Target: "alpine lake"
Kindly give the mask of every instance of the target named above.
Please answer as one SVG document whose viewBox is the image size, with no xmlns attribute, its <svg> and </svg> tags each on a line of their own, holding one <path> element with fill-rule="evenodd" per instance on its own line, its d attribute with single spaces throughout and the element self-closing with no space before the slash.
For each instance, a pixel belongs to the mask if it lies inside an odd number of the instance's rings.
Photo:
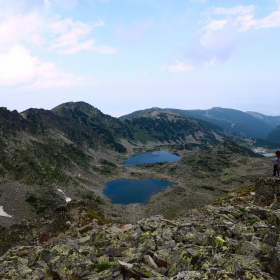
<svg viewBox="0 0 280 280">
<path fill-rule="evenodd" d="M 105 188 L 103 194 L 109 198 L 113 204 L 126 204 L 135 203 L 148 204 L 151 196 L 161 191 L 165 188 L 171 185 L 178 185 L 174 182 L 169 182 L 163 181 L 156 179 L 150 178 L 152 179 L 138 180 L 119 179 L 107 183 Z M 152 163 L 165 162 L 175 162 L 181 159 L 181 157 L 177 155 L 164 151 L 159 151 L 155 152 L 133 155 L 127 160 L 121 163 L 121 165 L 132 165 Z"/>
</svg>

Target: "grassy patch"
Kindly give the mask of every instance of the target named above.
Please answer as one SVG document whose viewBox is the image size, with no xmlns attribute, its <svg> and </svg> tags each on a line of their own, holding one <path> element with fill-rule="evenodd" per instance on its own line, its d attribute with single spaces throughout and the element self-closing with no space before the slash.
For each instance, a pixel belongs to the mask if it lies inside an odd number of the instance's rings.
<svg viewBox="0 0 280 280">
<path fill-rule="evenodd" d="M 85 227 L 79 231 L 81 235 L 82 234 L 83 234 L 93 229 L 93 226 L 87 226 Z"/>
<path fill-rule="evenodd" d="M 213 205 L 222 205 L 223 201 L 226 201 L 230 199 L 235 197 L 235 195 L 233 193 L 237 194 L 237 197 L 245 196 L 248 195 L 255 190 L 255 188 L 254 184 L 252 184 L 248 186 L 244 186 L 238 189 L 234 190 L 226 195 L 222 197 L 214 202 L 213 201 Z"/>
<path fill-rule="evenodd" d="M 119 266 L 120 265 L 116 262 L 112 262 L 104 261 L 106 262 L 102 262 L 98 264 L 97 265 L 97 270 L 98 272 L 102 272 L 103 271 L 111 268 L 115 268 Z"/>
<path fill-rule="evenodd" d="M 102 225 L 110 223 L 116 223 L 116 221 L 109 219 L 107 219 L 98 215 L 97 213 L 92 210 L 88 210 L 87 212 L 87 216 L 90 218 L 98 220 L 97 221 L 98 225 Z"/>
</svg>

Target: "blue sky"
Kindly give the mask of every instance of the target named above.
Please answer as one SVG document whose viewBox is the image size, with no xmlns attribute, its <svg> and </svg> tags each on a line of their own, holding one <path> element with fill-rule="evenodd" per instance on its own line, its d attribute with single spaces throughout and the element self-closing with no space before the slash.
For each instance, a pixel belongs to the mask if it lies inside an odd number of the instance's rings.
<svg viewBox="0 0 280 280">
<path fill-rule="evenodd" d="M 20 112 L 31 107 L 49 109 L 67 101 L 84 101 L 113 116 L 119 116 L 138 110 L 153 107 L 188 109 L 207 109 L 213 107 L 235 108 L 244 111 L 255 111 L 269 115 L 280 115 L 280 0 L 235 0 L 101 0 L 0 0 L 0 106 Z"/>
</svg>

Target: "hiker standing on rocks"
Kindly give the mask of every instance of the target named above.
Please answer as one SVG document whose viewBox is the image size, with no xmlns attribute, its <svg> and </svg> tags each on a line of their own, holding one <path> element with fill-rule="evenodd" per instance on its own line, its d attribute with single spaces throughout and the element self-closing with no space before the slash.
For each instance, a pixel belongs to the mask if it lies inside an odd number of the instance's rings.
<svg viewBox="0 0 280 280">
<path fill-rule="evenodd" d="M 274 176 L 276 176 L 276 171 L 279 177 L 280 165 L 280 151 L 277 151 L 275 152 L 276 156 L 274 164 L 273 175 Z"/>
</svg>

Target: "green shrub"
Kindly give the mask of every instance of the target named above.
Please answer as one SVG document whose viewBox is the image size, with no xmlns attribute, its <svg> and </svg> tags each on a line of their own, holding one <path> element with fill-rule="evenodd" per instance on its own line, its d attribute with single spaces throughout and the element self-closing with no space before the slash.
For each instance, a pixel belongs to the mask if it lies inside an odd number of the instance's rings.
<svg viewBox="0 0 280 280">
<path fill-rule="evenodd" d="M 100 272 L 101 272 L 107 269 L 111 268 L 115 268 L 119 266 L 120 265 L 116 262 L 110 262 L 106 261 L 104 262 L 98 263 L 97 266 L 97 271 Z"/>
<path fill-rule="evenodd" d="M 93 226 L 87 226 L 85 227 L 79 231 L 81 235 L 82 234 L 83 234 L 93 229 Z"/>
<path fill-rule="evenodd" d="M 104 225 L 104 224 L 116 222 L 117 221 L 110 220 L 112 219 L 107 219 L 100 216 L 92 210 L 88 210 L 87 212 L 87 216 L 89 217 L 97 220 L 98 225 Z"/>
<path fill-rule="evenodd" d="M 29 203 L 36 203 L 37 200 L 38 199 L 33 196 L 29 196 L 25 201 Z"/>
</svg>

